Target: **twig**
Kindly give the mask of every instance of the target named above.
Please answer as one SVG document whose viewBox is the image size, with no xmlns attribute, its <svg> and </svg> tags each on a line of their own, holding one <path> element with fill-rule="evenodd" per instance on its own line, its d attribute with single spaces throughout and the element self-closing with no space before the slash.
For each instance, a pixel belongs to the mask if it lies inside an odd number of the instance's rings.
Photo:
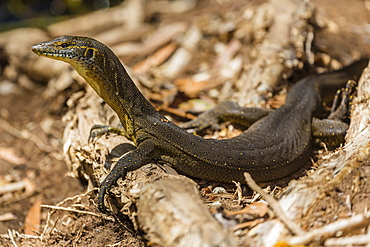
<svg viewBox="0 0 370 247">
<path fill-rule="evenodd" d="M 307 56 L 307 60 L 311 66 L 315 63 L 314 62 L 315 57 L 313 52 L 312 51 L 312 46 L 314 38 L 314 34 L 311 26 L 310 25 L 306 28 L 308 28 L 306 41 L 305 44 L 305 51 Z"/>
<path fill-rule="evenodd" d="M 49 233 L 52 233 L 58 223 L 60 219 L 60 217 L 57 217 L 55 221 L 54 221 L 52 226 L 51 227 L 49 231 Z M 43 232 L 41 236 L 43 241 L 45 235 L 46 234 L 44 234 L 47 228 L 46 226 L 47 226 L 50 220 L 50 218 L 48 218 L 48 220 Z M 49 217 L 50 213 L 50 211 L 48 214 Z M 54 209 L 53 212 L 55 212 Z"/>
<path fill-rule="evenodd" d="M 59 209 L 61 205 L 67 202 L 67 201 L 71 201 L 81 197 L 85 196 L 90 193 L 98 189 L 96 188 L 92 188 L 94 189 L 89 190 L 86 192 L 82 194 L 81 194 L 71 197 L 66 198 L 57 204 L 56 205 L 56 209 Z M 46 221 L 46 223 L 42 234 L 41 235 L 41 239 L 43 239 L 48 233 L 49 226 L 51 217 L 55 212 L 55 210 L 50 210 L 52 211 L 49 211 Z M 54 223 L 54 225 L 49 232 L 53 229 L 55 228 L 55 224 L 57 223 Z M 84 212 L 88 212 L 86 211 L 81 211 Z M 51 207 L 53 206 L 49 206 L 49 208 Z M 111 220 L 110 217 L 109 220 Z M 100 217 L 102 217 L 101 215 Z"/>
<path fill-rule="evenodd" d="M 361 245 L 365 245 L 370 243 L 370 239 L 368 234 L 362 234 L 364 235 L 359 235 L 346 237 L 338 238 L 330 238 L 325 241 L 324 245 L 327 246 L 346 246 Z"/>
<path fill-rule="evenodd" d="M 1 186 L 0 189 L 0 194 L 3 194 L 12 192 L 22 190 L 26 187 L 26 182 L 22 180 L 23 181 L 15 182 Z"/>
<path fill-rule="evenodd" d="M 103 215 L 95 213 L 88 211 L 79 210 L 70 208 L 62 207 L 47 205 L 41 205 L 41 207 L 46 208 L 57 210 L 59 210 L 73 212 L 77 213 L 90 215 L 99 217 L 103 217 Z"/>
<path fill-rule="evenodd" d="M 40 236 L 36 236 L 32 235 L 22 234 L 18 232 L 13 229 L 13 230 L 8 229 L 8 234 L 0 234 L 0 238 L 7 238 L 11 239 L 15 237 L 13 236 L 16 235 L 16 237 L 20 238 L 31 239 L 40 239 Z"/>
<path fill-rule="evenodd" d="M 294 235 L 300 235 L 304 233 L 304 232 L 300 227 L 299 225 L 289 219 L 276 200 L 272 197 L 263 191 L 261 187 L 256 184 L 249 173 L 245 172 L 244 175 L 247 183 L 250 188 L 260 194 L 263 199 L 266 200 L 269 205 L 275 212 L 279 218 Z"/>
<path fill-rule="evenodd" d="M 78 244 L 77 244 L 80 239 L 82 235 L 82 233 L 84 229 L 86 226 L 86 224 L 83 224 L 82 228 L 81 226 L 80 229 L 78 231 L 78 233 L 77 233 L 75 238 L 73 240 L 73 246 L 78 246 Z"/>
<path fill-rule="evenodd" d="M 1 215 L 0 216 L 0 222 L 12 220 L 16 219 L 17 217 L 13 214 L 9 212 L 5 213 Z"/>
<path fill-rule="evenodd" d="M 18 246 L 15 241 L 12 233 L 10 229 L 8 229 L 8 234 L 10 238 L 10 240 L 15 247 L 19 247 Z"/>
<path fill-rule="evenodd" d="M 238 199 L 238 203 L 240 206 L 242 199 L 242 189 L 240 183 L 240 182 L 233 181 L 233 182 L 236 186 L 236 190 L 234 194 L 235 197 L 236 195 Z"/>
<path fill-rule="evenodd" d="M 291 245 L 303 245 L 309 243 L 313 239 L 321 238 L 326 237 L 332 236 L 340 231 L 346 231 L 357 228 L 363 225 L 370 224 L 370 211 L 365 214 L 355 215 L 348 219 L 343 219 L 327 225 L 323 227 L 315 229 L 309 232 L 307 232 L 299 236 L 289 238 L 286 242 Z"/>
<path fill-rule="evenodd" d="M 122 242 L 123 241 L 120 241 L 116 243 L 111 245 L 107 245 L 107 247 L 111 247 L 120 246 Z"/>
</svg>

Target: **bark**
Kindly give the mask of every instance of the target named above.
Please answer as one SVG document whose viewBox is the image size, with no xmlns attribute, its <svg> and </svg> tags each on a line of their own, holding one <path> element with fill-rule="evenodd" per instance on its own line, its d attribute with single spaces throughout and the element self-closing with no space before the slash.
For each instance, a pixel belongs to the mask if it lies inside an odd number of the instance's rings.
<svg viewBox="0 0 370 247">
<path fill-rule="evenodd" d="M 226 230 L 218 223 L 214 219 L 200 197 L 196 184 L 190 180 L 172 179 L 159 180 L 148 184 L 144 187 L 137 202 L 138 212 L 138 220 L 140 228 L 144 230 L 151 242 L 159 244 L 161 246 L 196 246 L 218 246 L 223 247 L 236 246 L 236 243 L 231 234 L 228 234 Z"/>
<path fill-rule="evenodd" d="M 247 66 L 240 78 L 240 87 L 238 91 L 237 102 L 241 105 L 260 105 L 261 101 L 261 95 L 270 90 L 279 83 L 284 76 L 289 76 L 295 66 L 296 68 L 300 60 L 305 59 L 305 44 L 310 27 L 307 20 L 313 15 L 313 6 L 306 1 L 296 0 L 270 0 L 268 3 L 259 7 L 256 12 L 261 14 L 256 14 L 252 21 L 256 24 L 254 35 L 258 34 L 258 27 L 268 25 L 262 23 L 271 22 L 267 32 L 263 37 L 259 44 L 257 43 L 251 52 L 254 56 L 254 60 Z M 264 16 L 261 18 L 257 17 Z"/>
</svg>

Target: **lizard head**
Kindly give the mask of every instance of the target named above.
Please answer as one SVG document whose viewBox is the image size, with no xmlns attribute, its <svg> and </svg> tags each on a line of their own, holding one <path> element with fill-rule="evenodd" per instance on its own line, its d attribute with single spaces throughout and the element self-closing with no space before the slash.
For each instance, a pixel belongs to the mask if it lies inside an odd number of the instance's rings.
<svg viewBox="0 0 370 247">
<path fill-rule="evenodd" d="M 70 36 L 62 36 L 50 41 L 42 42 L 33 46 L 32 47 L 32 51 L 38 55 L 43 56 L 54 59 L 59 60 L 72 64 L 78 61 L 84 62 L 89 60 L 92 61 L 96 58 L 97 54 L 95 54 L 99 52 L 99 46 L 105 46 L 94 39 L 86 37 Z"/>
<path fill-rule="evenodd" d="M 75 36 L 62 36 L 53 40 L 40 43 L 32 46 L 32 51 L 38 55 L 65 62 L 73 66 L 76 70 L 94 89 L 100 96 L 104 89 L 102 89 L 103 84 L 96 82 L 103 81 L 110 81 L 104 78 L 110 72 L 115 70 L 118 60 L 111 50 L 106 46 L 100 42 L 92 38 Z"/>
</svg>

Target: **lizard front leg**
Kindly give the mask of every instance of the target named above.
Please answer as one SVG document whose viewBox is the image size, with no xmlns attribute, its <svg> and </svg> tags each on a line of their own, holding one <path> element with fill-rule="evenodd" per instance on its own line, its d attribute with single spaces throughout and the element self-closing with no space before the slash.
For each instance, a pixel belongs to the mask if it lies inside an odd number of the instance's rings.
<svg viewBox="0 0 370 247">
<path fill-rule="evenodd" d="M 130 151 L 122 156 L 117 162 L 114 167 L 107 176 L 101 184 L 98 196 L 98 203 L 97 205 L 99 210 L 104 213 L 108 213 L 107 212 L 104 202 L 105 196 L 107 192 L 112 186 L 120 177 L 124 177 L 128 171 L 136 170 L 150 161 L 154 157 L 155 151 L 155 145 L 153 141 L 149 139 L 139 144 L 139 146 L 134 150 Z"/>
</svg>

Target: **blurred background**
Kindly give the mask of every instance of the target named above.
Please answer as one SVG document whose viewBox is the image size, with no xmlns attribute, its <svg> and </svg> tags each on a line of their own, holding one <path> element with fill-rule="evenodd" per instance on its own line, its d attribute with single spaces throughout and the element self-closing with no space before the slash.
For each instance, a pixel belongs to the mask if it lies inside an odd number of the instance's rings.
<svg viewBox="0 0 370 247">
<path fill-rule="evenodd" d="M 43 0 L 3 0 L 0 4 L 0 32 L 3 31 L 18 27 L 25 26 L 44 27 L 56 21 L 62 20 L 68 16 L 72 16 L 82 14 L 96 10 L 108 9 L 121 3 L 124 0 L 55 0 L 51 1 Z"/>
</svg>

